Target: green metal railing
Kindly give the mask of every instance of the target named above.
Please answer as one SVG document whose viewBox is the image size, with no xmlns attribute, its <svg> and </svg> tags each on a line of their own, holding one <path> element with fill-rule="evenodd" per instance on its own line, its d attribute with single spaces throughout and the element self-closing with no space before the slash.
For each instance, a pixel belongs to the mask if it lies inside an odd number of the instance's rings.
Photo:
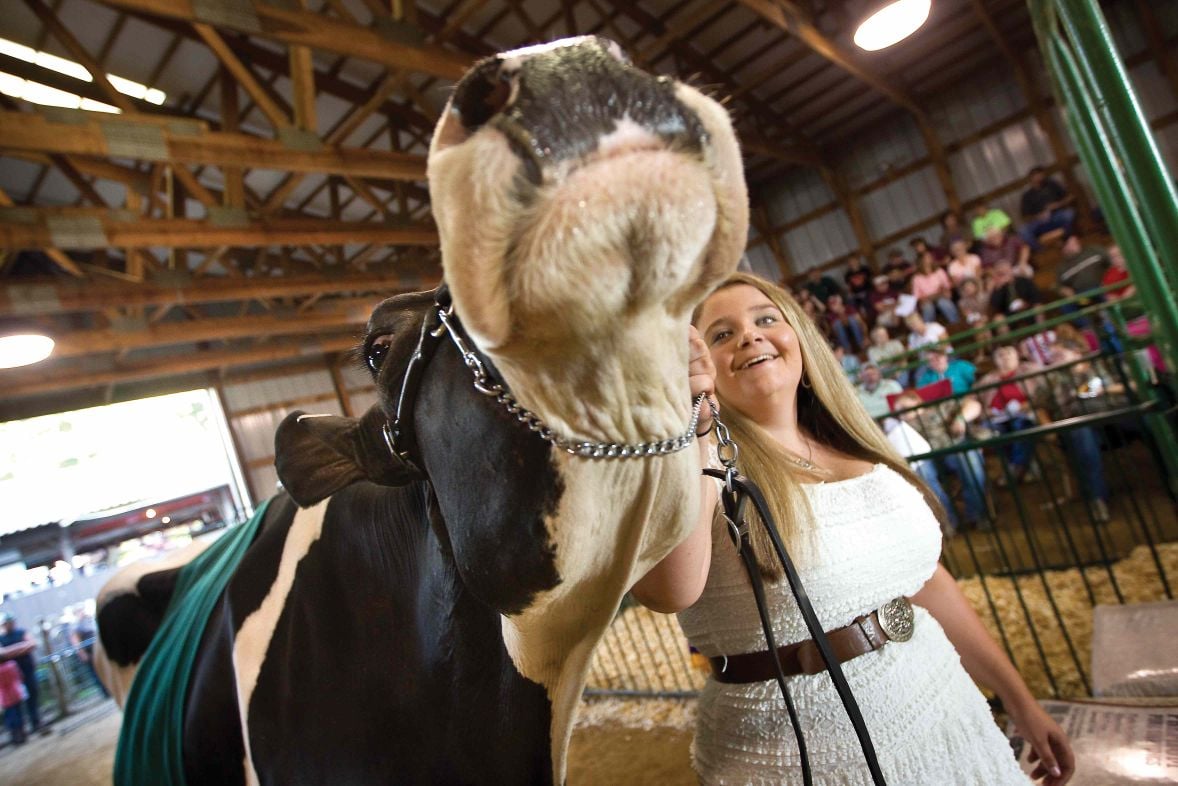
<svg viewBox="0 0 1178 786">
<path fill-rule="evenodd" d="M 1150 315 L 1156 339 L 1169 369 L 1178 368 L 1178 305 L 1173 294 L 1178 290 L 1178 195 L 1157 148 L 1097 0 L 1028 0 L 1035 32 L 1060 105 L 1082 161 L 1087 170 L 1113 236 L 1121 246 L 1136 286 Z"/>
</svg>

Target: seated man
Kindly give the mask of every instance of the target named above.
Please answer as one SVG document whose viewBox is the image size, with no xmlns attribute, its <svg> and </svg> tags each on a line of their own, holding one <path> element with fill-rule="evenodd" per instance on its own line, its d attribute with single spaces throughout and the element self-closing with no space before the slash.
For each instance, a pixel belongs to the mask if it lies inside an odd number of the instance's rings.
<svg viewBox="0 0 1178 786">
<path fill-rule="evenodd" d="M 1068 297 L 1101 287 L 1104 274 L 1112 264 L 1105 249 L 1095 245 L 1083 245 L 1078 235 L 1071 233 L 1066 236 L 1063 247 L 1063 257 L 1057 272 L 1057 288 L 1061 296 Z"/>
<path fill-rule="evenodd" d="M 826 302 L 826 317 L 831 333 L 837 342 L 849 355 L 866 346 L 865 336 L 868 328 L 862 318 L 854 308 L 845 304 L 841 296 L 837 293 L 829 296 Z"/>
<path fill-rule="evenodd" d="M 921 388 L 946 379 L 950 381 L 953 394 L 965 393 L 972 388 L 976 377 L 976 367 L 968 361 L 952 356 L 942 345 L 928 348 L 924 353 L 925 364 L 915 382 L 916 387 Z"/>
<path fill-rule="evenodd" d="M 1003 210 L 996 208 L 991 208 L 987 203 L 983 202 L 974 209 L 971 224 L 971 229 L 975 239 L 979 241 L 983 240 L 990 231 L 997 230 L 1004 232 L 1013 224 L 1010 218 Z"/>
<path fill-rule="evenodd" d="M 1031 309 L 1042 302 L 1042 296 L 1030 278 L 1016 277 L 1009 262 L 1001 261 L 996 264 L 991 272 L 991 291 L 989 301 L 989 310 L 991 318 L 1009 320 L 1012 328 L 1020 326 L 1017 322 L 1024 321 L 1016 319 L 1021 312 Z"/>
<path fill-rule="evenodd" d="M 843 291 L 840 285 L 832 278 L 817 268 L 811 268 L 807 273 L 807 277 L 803 286 L 818 302 L 825 304 L 832 294 L 842 295 Z"/>
<path fill-rule="evenodd" d="M 996 229 L 990 231 L 985 235 L 983 243 L 978 252 L 983 269 L 991 269 L 1000 262 L 1008 262 L 1017 276 L 1031 278 L 1034 272 L 1030 264 L 1030 247 L 1021 241 L 1012 233 Z"/>
<path fill-rule="evenodd" d="M 1040 378 L 1015 381 L 1017 377 L 1032 373 L 1043 368 L 1037 364 L 1021 361 L 1017 349 L 1012 346 L 999 346 L 993 350 L 994 369 L 979 381 L 978 387 L 987 388 L 978 393 L 981 403 L 986 412 L 982 417 L 986 426 L 1002 434 L 1017 432 L 1031 427 L 1037 422 L 1031 403 L 1042 383 Z M 1016 480 L 1034 477 L 1030 470 L 1033 457 L 1033 446 L 1029 441 L 1018 440 L 1007 444 L 1005 450 L 1011 473 Z M 987 387 L 1002 382 L 994 387 Z"/>
<path fill-rule="evenodd" d="M 890 411 L 887 396 L 901 393 L 903 389 L 899 383 L 894 380 L 884 378 L 879 368 L 874 362 L 869 361 L 862 364 L 860 371 L 860 383 L 856 388 L 856 392 L 865 409 L 874 419 L 886 414 Z"/>
<path fill-rule="evenodd" d="M 923 436 L 933 450 L 949 448 L 967 441 L 984 439 L 990 435 L 979 425 L 981 406 L 975 397 L 952 399 L 925 406 L 916 392 L 907 392 L 896 399 L 896 411 L 900 413 L 899 418 Z M 986 480 L 983 456 L 980 448 L 947 454 L 932 462 L 936 470 L 955 474 L 961 482 L 965 525 L 985 530 L 990 528 L 986 501 Z M 939 496 L 953 520 L 957 518 L 947 496 Z M 922 476 L 927 482 L 928 476 L 922 472 Z"/>
<path fill-rule="evenodd" d="M 1021 196 L 1020 210 L 1024 223 L 1019 233 L 1023 240 L 1034 250 L 1039 250 L 1039 236 L 1056 229 L 1063 229 L 1069 233 L 1075 220 L 1075 210 L 1068 206 L 1074 199 L 1056 180 L 1047 177 L 1043 166 L 1034 166 L 1029 173 L 1029 187 Z"/>
</svg>

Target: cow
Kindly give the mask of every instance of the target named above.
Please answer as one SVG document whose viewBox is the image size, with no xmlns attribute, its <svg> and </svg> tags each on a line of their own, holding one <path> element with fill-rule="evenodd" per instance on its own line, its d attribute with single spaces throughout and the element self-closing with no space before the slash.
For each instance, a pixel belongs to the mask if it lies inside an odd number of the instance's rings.
<svg viewBox="0 0 1178 786">
<path fill-rule="evenodd" d="M 288 416 L 276 434 L 276 465 L 283 485 L 203 626 L 186 634 L 200 641 L 183 695 L 182 770 L 188 784 L 399 783 L 563 783 L 568 742 L 591 656 L 628 588 L 687 535 L 697 518 L 700 461 L 690 443 L 695 424 L 687 378 L 688 323 L 692 307 L 737 265 L 747 235 L 748 207 L 738 146 L 725 110 L 694 87 L 637 70 L 613 41 L 587 36 L 509 52 L 478 62 L 456 86 L 431 140 L 427 174 L 443 259 L 443 290 L 392 297 L 373 313 L 359 354 L 374 378 L 380 401 L 360 418 Z M 102 590 L 98 614 L 105 680 L 124 695 L 164 618 L 187 553 L 160 567 L 133 566 Z"/>
</svg>

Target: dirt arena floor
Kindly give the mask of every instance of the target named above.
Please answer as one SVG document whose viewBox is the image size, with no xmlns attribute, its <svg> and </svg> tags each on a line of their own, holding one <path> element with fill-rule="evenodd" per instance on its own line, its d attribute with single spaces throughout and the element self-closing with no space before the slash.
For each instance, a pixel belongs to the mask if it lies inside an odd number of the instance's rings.
<svg viewBox="0 0 1178 786">
<path fill-rule="evenodd" d="M 665 786 L 692 786 L 697 782 L 690 768 L 689 749 L 694 712 L 693 701 L 644 701 L 610 699 L 589 701 L 582 709 L 581 718 L 573 737 L 567 782 L 576 786 L 645 786 L 656 783 Z M 19 749 L 7 744 L 0 748 L 0 786 L 110 786 L 116 740 L 121 716 L 113 702 L 106 701 L 57 723 L 48 736 L 36 736 Z M 652 709 L 667 720 L 662 725 L 651 722 Z"/>
</svg>

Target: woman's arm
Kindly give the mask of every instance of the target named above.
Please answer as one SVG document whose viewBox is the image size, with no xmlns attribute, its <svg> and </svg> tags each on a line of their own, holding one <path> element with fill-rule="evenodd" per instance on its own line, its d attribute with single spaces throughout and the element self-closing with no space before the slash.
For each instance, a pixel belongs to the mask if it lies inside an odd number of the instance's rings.
<svg viewBox="0 0 1178 786">
<path fill-rule="evenodd" d="M 1007 656 L 990 635 L 955 581 L 943 566 L 938 565 L 934 575 L 911 600 L 927 610 L 940 624 L 959 655 L 963 666 L 975 681 L 996 693 L 1022 733 L 1034 749 L 1034 755 L 1040 762 L 1032 778 L 1044 777 L 1044 786 L 1063 786 L 1074 772 L 1074 757 L 1068 737 L 1037 702 Z"/>
<path fill-rule="evenodd" d="M 700 505 L 695 526 L 687 538 L 658 563 L 631 587 L 631 594 L 643 605 L 660 613 L 673 613 L 692 606 L 702 593 L 707 578 L 711 555 L 711 523 L 718 496 L 715 480 L 700 475 Z M 702 393 L 711 397 L 714 392 L 715 369 L 706 345 L 695 327 L 690 332 L 689 384 L 693 398 Z M 697 427 L 699 433 L 710 433 L 713 423 L 709 400 L 704 400 Z M 709 463 L 710 436 L 697 439 L 701 469 Z"/>
</svg>

